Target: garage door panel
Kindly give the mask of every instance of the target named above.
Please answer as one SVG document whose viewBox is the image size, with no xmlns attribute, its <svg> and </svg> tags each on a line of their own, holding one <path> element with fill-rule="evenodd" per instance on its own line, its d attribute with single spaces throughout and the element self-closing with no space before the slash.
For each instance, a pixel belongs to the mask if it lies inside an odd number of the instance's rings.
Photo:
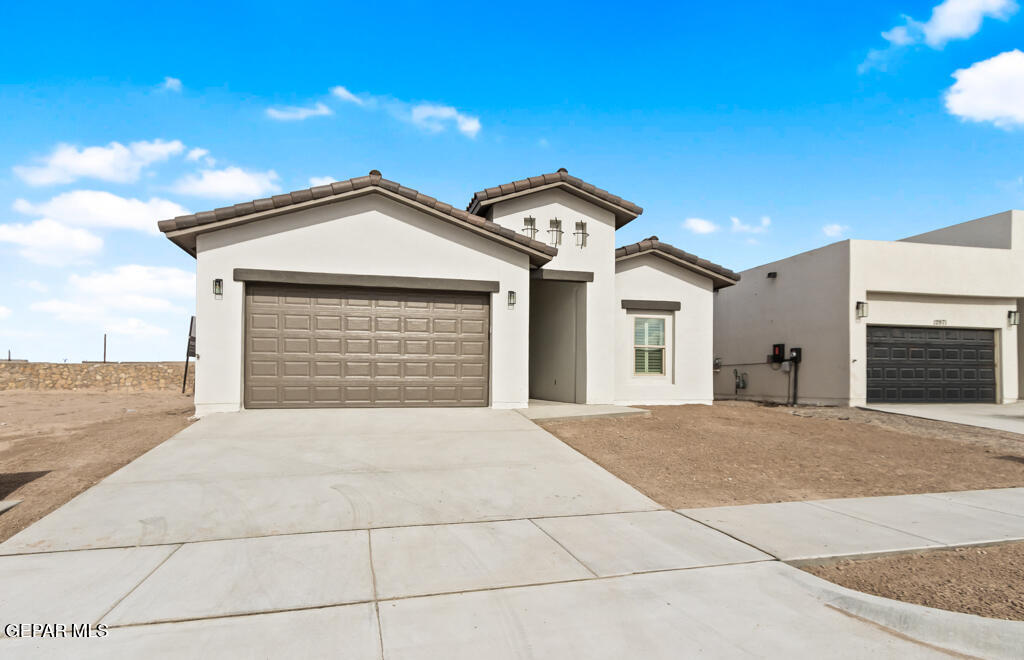
<svg viewBox="0 0 1024 660">
<path fill-rule="evenodd" d="M 249 284 L 246 297 L 246 367 L 245 402 L 248 407 L 439 406 L 484 406 L 488 405 L 489 311 L 486 294 L 375 289 L 352 289 L 275 284 Z"/>
<path fill-rule="evenodd" d="M 911 328 L 880 326 L 868 326 L 867 398 L 869 402 L 920 402 L 995 401 L 996 388 L 995 351 L 995 336 L 993 330 L 944 328 Z"/>
</svg>

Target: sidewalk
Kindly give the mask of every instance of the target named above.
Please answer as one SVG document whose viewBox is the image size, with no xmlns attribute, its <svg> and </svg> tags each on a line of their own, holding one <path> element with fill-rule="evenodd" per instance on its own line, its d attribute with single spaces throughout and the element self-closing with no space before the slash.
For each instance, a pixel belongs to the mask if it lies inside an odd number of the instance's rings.
<svg viewBox="0 0 1024 660">
<path fill-rule="evenodd" d="M 679 510 L 681 514 L 712 527 L 784 561 L 815 560 L 833 558 L 846 558 L 947 547 L 1024 540 L 1024 488 L 1003 489 L 912 495 L 775 503 Z"/>
</svg>

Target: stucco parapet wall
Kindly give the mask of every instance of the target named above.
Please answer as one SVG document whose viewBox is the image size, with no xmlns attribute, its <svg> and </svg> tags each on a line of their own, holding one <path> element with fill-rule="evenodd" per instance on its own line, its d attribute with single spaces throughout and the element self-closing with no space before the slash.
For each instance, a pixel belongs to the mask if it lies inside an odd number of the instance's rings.
<svg viewBox="0 0 1024 660">
<path fill-rule="evenodd" d="M 682 250 L 670 244 L 661 242 L 655 235 L 639 242 L 618 248 L 615 252 L 616 261 L 621 261 L 642 254 L 652 254 L 688 269 L 709 276 L 714 282 L 714 288 L 719 288 L 736 284 L 741 278 L 740 274 L 722 266 Z"/>
<path fill-rule="evenodd" d="M 557 172 L 544 174 L 489 188 L 476 192 L 467 207 L 469 213 L 480 213 L 483 208 L 504 199 L 544 189 L 561 188 L 614 213 L 616 218 L 616 228 L 620 228 L 643 213 L 643 208 L 622 198 L 571 175 L 562 167 Z"/>
<path fill-rule="evenodd" d="M 129 391 L 181 390 L 184 362 L 69 363 L 19 362 L 0 361 L 0 390 L 84 390 Z M 191 392 L 194 384 L 194 369 L 191 365 L 189 371 L 187 391 Z"/>
<path fill-rule="evenodd" d="M 368 175 L 216 209 L 159 221 L 157 226 L 171 241 L 195 257 L 197 234 L 264 219 L 341 201 L 366 194 L 377 193 L 450 222 L 530 255 L 532 264 L 539 265 L 546 263 L 557 254 L 557 248 L 535 240 L 476 215 L 459 209 L 393 181 L 385 179 L 375 170 Z"/>
</svg>

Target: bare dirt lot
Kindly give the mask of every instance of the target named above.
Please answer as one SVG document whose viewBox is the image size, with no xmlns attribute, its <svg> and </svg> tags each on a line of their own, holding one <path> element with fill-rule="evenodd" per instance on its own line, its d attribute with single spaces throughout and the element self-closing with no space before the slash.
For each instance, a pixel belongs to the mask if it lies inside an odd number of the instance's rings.
<svg viewBox="0 0 1024 660">
<path fill-rule="evenodd" d="M 0 515 L 0 541 L 5 540 L 188 425 L 188 419 L 193 413 L 191 395 L 165 391 L 128 393 L 123 392 L 65 391 L 48 392 L 10 391 L 0 393 L 0 500 L 23 500 L 20 504 Z"/>
<path fill-rule="evenodd" d="M 694 405 L 650 407 L 651 417 L 602 418 L 543 422 L 542 427 L 669 509 L 812 499 L 886 495 L 1024 486 L 1024 436 L 1015 434 L 851 408 L 801 408 L 771 407 L 745 402 L 718 402 L 711 406 Z"/>
<path fill-rule="evenodd" d="M 860 591 L 926 606 L 1002 619 L 1024 620 L 1024 543 L 1013 543 L 996 546 L 960 548 L 845 562 L 826 566 L 805 566 L 804 570 L 840 585 Z"/>
</svg>

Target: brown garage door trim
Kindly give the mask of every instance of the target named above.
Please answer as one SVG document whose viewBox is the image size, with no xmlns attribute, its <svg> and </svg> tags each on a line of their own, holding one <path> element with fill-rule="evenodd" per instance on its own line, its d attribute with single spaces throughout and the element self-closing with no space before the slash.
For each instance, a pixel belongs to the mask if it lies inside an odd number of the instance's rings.
<svg viewBox="0 0 1024 660">
<path fill-rule="evenodd" d="M 438 278 L 400 277 L 310 272 L 236 268 L 233 272 L 234 281 L 271 283 L 402 289 L 435 290 L 466 292 L 499 292 L 500 282 L 494 281 Z"/>
</svg>

